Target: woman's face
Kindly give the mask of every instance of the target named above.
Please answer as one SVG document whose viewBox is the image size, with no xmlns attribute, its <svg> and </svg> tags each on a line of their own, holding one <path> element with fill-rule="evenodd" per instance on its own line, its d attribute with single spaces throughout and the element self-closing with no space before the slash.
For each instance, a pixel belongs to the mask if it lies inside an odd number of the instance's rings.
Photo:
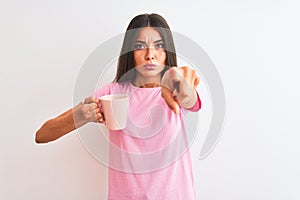
<svg viewBox="0 0 300 200">
<path fill-rule="evenodd" d="M 160 78 L 162 70 L 164 69 L 166 60 L 166 53 L 164 47 L 164 42 L 159 32 L 152 27 L 144 27 L 140 32 L 135 42 L 134 49 L 134 55 L 135 65 L 137 73 L 137 76 L 141 76 L 145 78 L 153 78 L 158 77 Z"/>
</svg>

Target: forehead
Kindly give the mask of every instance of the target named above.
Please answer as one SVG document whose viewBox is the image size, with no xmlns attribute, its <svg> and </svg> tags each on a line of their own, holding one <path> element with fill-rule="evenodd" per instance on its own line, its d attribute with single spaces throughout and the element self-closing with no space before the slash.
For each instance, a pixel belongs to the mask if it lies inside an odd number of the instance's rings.
<svg viewBox="0 0 300 200">
<path fill-rule="evenodd" d="M 137 40 L 139 40 L 147 42 L 154 42 L 158 40 L 161 40 L 162 38 L 160 34 L 155 28 L 151 27 L 144 27 L 146 28 L 142 28 L 138 35 Z"/>
</svg>

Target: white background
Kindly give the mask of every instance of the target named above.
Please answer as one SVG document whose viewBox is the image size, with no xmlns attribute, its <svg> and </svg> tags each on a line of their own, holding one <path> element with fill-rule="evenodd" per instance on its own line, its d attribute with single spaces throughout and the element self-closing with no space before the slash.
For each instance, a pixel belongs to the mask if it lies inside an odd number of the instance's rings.
<svg viewBox="0 0 300 200">
<path fill-rule="evenodd" d="M 88 200 L 105 199 L 107 183 L 106 168 L 89 155 L 81 144 L 76 133 L 72 133 L 54 142 L 44 145 L 34 144 L 35 131 L 48 119 L 57 115 L 73 106 L 72 98 L 76 78 L 83 63 L 90 53 L 104 41 L 124 31 L 132 17 L 138 14 L 155 12 L 165 17 L 173 30 L 186 35 L 199 44 L 208 54 L 216 65 L 224 84 L 226 96 L 226 119 L 222 136 L 213 152 L 204 160 L 196 160 L 198 152 L 193 151 L 194 167 L 198 199 L 209 200 L 251 200 L 255 199 L 292 200 L 300 199 L 299 184 L 300 177 L 299 116 L 300 110 L 299 77 L 299 49 L 300 43 L 299 12 L 300 6 L 297 1 L 269 0 L 235 0 L 223 1 L 219 0 L 203 1 L 135 1 L 76 1 L 66 0 L 40 1 L 36 0 L 20 1 L 12 0 L 6 2 L 2 0 L 0 4 L 0 87 L 1 91 L 0 162 L 0 199 L 7 200 L 29 199 L 58 200 Z"/>
</svg>

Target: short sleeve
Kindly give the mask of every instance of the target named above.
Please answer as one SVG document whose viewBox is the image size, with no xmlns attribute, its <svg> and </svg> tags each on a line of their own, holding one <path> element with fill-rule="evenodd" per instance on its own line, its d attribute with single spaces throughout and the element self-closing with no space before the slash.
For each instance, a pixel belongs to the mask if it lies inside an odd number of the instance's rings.
<svg viewBox="0 0 300 200">
<path fill-rule="evenodd" d="M 101 87 L 95 91 L 93 95 L 91 95 L 98 99 L 102 96 L 111 94 L 112 86 L 113 83 L 109 83 L 111 84 L 107 84 L 102 87 Z"/>
</svg>

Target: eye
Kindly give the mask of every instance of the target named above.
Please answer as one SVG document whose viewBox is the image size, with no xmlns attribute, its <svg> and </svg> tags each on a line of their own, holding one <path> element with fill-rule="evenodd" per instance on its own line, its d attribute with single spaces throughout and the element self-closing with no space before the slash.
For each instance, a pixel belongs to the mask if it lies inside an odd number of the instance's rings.
<svg viewBox="0 0 300 200">
<path fill-rule="evenodd" d="M 165 48 L 164 44 L 163 43 L 159 43 L 154 46 L 158 49 L 162 49 Z"/>
<path fill-rule="evenodd" d="M 134 45 L 134 49 L 137 50 L 145 49 L 147 47 L 143 44 L 140 44 L 138 43 Z"/>
</svg>

